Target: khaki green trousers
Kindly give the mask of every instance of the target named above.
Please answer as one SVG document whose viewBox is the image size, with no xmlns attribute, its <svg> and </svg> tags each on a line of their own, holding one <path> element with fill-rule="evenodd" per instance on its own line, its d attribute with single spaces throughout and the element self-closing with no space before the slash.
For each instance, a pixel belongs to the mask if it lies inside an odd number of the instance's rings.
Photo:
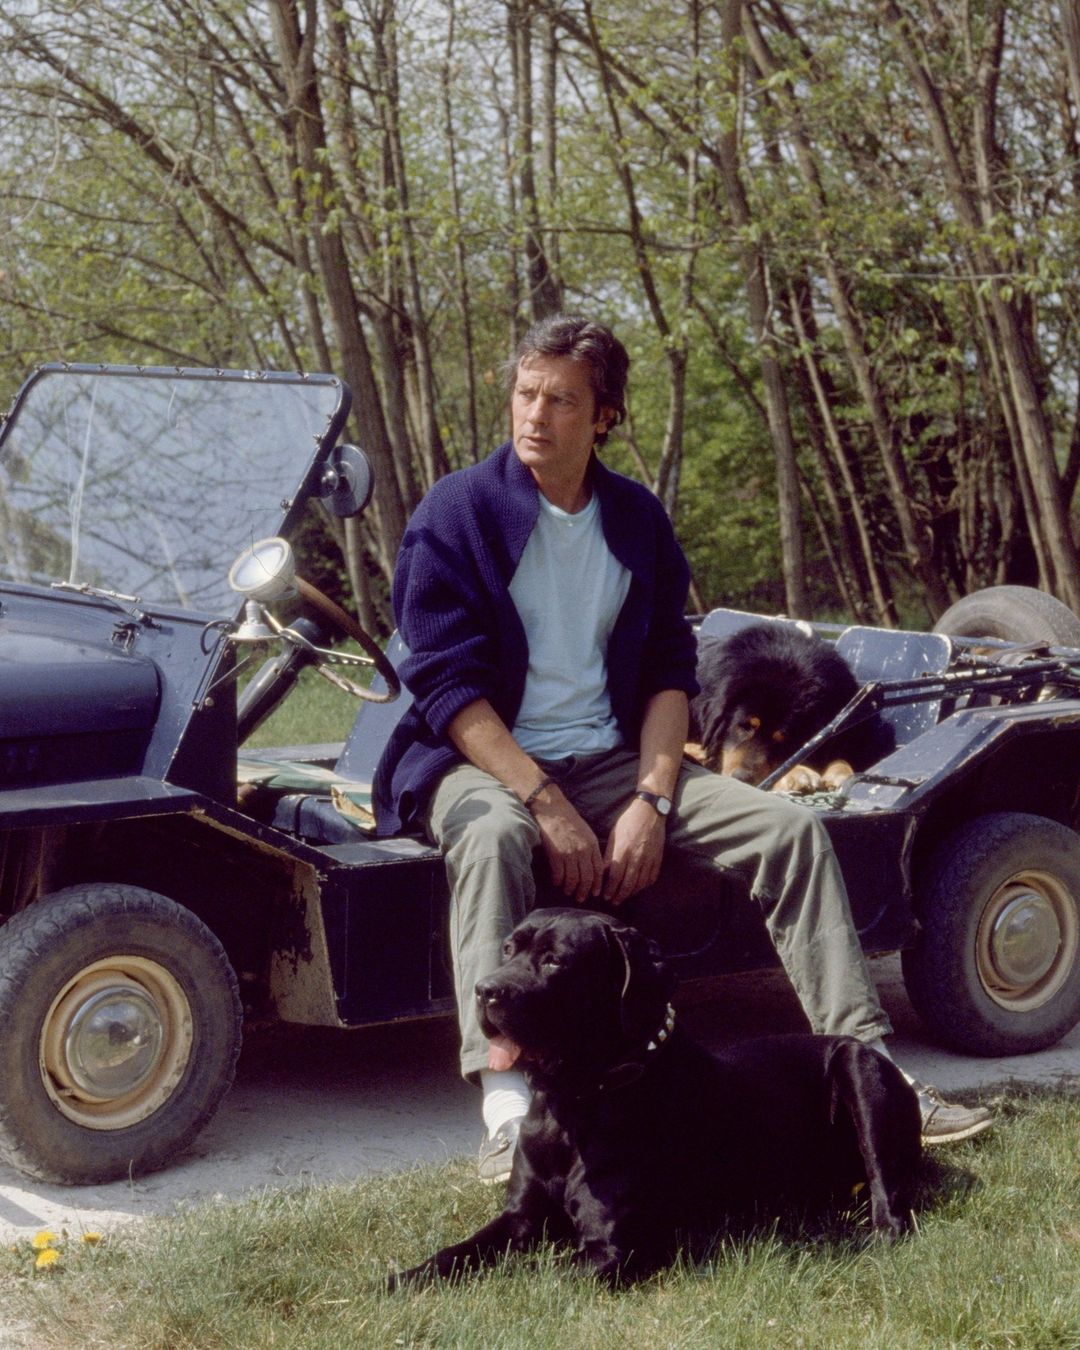
<svg viewBox="0 0 1080 1350">
<path fill-rule="evenodd" d="M 810 810 L 787 799 L 685 763 L 681 772 L 668 822 L 666 856 L 683 852 L 728 878 L 734 877 L 762 912 L 768 932 L 813 1031 L 873 1040 L 892 1030 L 880 1005 L 852 920 L 842 876 L 825 829 Z M 450 933 L 460 1023 L 462 1073 L 470 1078 L 487 1065 L 487 1043 L 476 1020 L 475 983 L 499 965 L 503 940 L 536 903 L 533 855 L 540 842 L 538 825 L 514 794 L 488 774 L 466 763 L 447 772 L 433 795 L 428 818 L 429 834 L 445 855 L 451 891 Z M 636 789 L 639 757 L 630 751 L 616 750 L 543 764 L 598 836 L 602 849 L 613 823 Z M 717 885 L 718 903 L 733 903 L 730 886 Z"/>
</svg>

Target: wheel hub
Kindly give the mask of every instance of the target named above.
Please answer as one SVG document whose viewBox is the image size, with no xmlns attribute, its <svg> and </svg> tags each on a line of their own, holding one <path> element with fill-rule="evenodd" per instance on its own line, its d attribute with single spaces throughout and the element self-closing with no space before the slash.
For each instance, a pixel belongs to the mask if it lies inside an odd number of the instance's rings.
<svg viewBox="0 0 1080 1350">
<path fill-rule="evenodd" d="M 1053 965 L 1060 947 L 1061 931 L 1057 916 L 1046 896 L 1030 890 L 1023 890 L 1004 905 L 993 926 L 991 949 L 994 967 L 1003 981 L 1011 987 L 1025 987 L 1043 978 Z"/>
<path fill-rule="evenodd" d="M 976 965 L 984 991 L 1000 1006 L 1012 1012 L 1034 1011 L 1054 997 L 1067 979 L 1080 947 L 1080 933 L 1075 902 L 1060 878 L 1034 869 L 1019 873 L 998 887 L 984 908 L 976 937 Z"/>
<path fill-rule="evenodd" d="M 189 1003 L 176 979 L 161 965 L 140 956 L 117 956 L 87 966 L 65 985 L 54 1001 L 41 1027 L 40 1070 L 47 1094 L 63 1115 L 88 1129 L 113 1130 L 126 1128 L 152 1114 L 167 1101 L 187 1069 L 193 1046 L 193 1028 Z"/>
<path fill-rule="evenodd" d="M 158 1061 L 164 1034 L 159 1010 L 146 992 L 131 981 L 120 980 L 77 1005 L 68 1023 L 64 1041 L 64 1058 L 75 1086 L 96 1100 L 113 1100 L 137 1088 L 153 1071 Z"/>
</svg>

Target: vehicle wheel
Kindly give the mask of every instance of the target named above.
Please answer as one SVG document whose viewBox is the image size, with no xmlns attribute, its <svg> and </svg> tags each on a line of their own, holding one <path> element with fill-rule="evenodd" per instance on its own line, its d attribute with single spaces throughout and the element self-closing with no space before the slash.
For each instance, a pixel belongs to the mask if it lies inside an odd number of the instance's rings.
<svg viewBox="0 0 1080 1350">
<path fill-rule="evenodd" d="M 1080 620 L 1069 607 L 1050 594 L 1029 587 L 1005 585 L 982 589 L 960 599 L 943 613 L 933 628 L 933 632 L 960 637 L 986 637 L 1021 643 L 1045 641 L 1057 646 L 1080 647 Z"/>
<path fill-rule="evenodd" d="M 1028 1053 L 1054 1044 L 1080 1020 L 1080 836 L 1057 821 L 1029 814 L 1002 812 L 975 818 L 944 840 L 932 856 L 916 895 L 921 929 L 915 946 L 901 954 L 905 983 L 915 1008 L 941 1042 L 968 1054 L 993 1055 Z"/>
<path fill-rule="evenodd" d="M 31 905 L 0 928 L 0 1152 L 17 1168 L 43 1180 L 71 1184 L 104 1182 L 155 1169 L 171 1161 L 209 1121 L 232 1081 L 240 1045 L 242 1013 L 236 979 L 220 942 L 195 915 L 162 895 L 130 885 L 84 884 L 66 889 Z"/>
</svg>

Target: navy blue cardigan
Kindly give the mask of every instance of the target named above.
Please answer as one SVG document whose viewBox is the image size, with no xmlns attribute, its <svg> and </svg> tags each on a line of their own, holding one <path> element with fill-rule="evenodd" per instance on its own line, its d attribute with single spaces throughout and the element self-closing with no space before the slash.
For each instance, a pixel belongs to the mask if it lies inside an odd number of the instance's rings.
<svg viewBox="0 0 1080 1350">
<path fill-rule="evenodd" d="M 378 832 L 387 836 L 418 825 L 437 780 L 462 757 L 448 739 L 447 728 L 457 713 L 480 697 L 488 700 L 508 727 L 514 726 L 524 691 L 528 662 L 527 638 L 508 588 L 539 513 L 538 488 L 508 441 L 482 462 L 444 477 L 433 486 L 410 519 L 397 560 L 393 589 L 395 620 L 410 652 L 399 673 L 414 699 L 392 733 L 378 765 L 373 786 Z M 645 705 L 656 692 L 672 688 L 695 694 L 695 642 L 684 615 L 690 572 L 661 503 L 646 487 L 605 467 L 594 455 L 589 471 L 590 485 L 598 497 L 604 536 L 612 553 L 631 573 L 629 590 L 610 637 L 607 656 L 608 686 L 613 712 L 627 746 L 636 749 Z M 587 578 L 567 578 L 568 592 L 589 582 Z"/>
</svg>

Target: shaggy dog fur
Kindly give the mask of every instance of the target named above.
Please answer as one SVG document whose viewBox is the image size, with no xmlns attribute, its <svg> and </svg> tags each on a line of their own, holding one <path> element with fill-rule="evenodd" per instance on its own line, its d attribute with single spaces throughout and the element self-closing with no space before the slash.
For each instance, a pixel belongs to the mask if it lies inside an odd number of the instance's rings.
<svg viewBox="0 0 1080 1350">
<path fill-rule="evenodd" d="M 752 625 L 724 638 L 703 638 L 699 641 L 697 676 L 702 691 L 691 701 L 691 740 L 699 742 L 706 767 L 752 784 L 760 783 L 830 721 L 857 691 L 858 685 L 848 665 L 830 644 L 789 624 L 773 621 Z M 820 775 L 832 761 L 860 759 L 859 736 L 849 735 L 831 739 L 806 765 Z"/>
<path fill-rule="evenodd" d="M 484 1033 L 506 1048 L 516 1048 L 534 1095 L 520 1133 L 503 1212 L 474 1235 L 391 1279 L 391 1284 L 453 1277 L 549 1239 L 571 1245 L 575 1265 L 611 1283 L 640 1278 L 671 1260 L 688 1234 L 714 1235 L 735 1221 L 769 1221 L 778 1214 L 826 1203 L 849 1209 L 853 1192 L 864 1182 L 873 1234 L 891 1240 L 908 1231 L 920 1153 L 920 1119 L 916 1095 L 893 1063 L 853 1038 L 794 1034 L 753 1040 L 712 1055 L 682 1032 L 669 1005 L 672 980 L 650 940 L 608 915 L 569 907 L 535 910 L 508 938 L 502 967 L 476 986 Z"/>
</svg>

